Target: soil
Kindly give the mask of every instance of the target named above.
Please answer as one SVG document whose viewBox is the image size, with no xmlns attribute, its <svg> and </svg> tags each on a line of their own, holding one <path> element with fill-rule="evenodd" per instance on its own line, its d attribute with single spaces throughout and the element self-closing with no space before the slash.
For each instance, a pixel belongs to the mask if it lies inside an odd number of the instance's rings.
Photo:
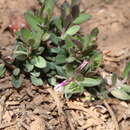
<svg viewBox="0 0 130 130">
<path fill-rule="evenodd" d="M 8 73 L 4 79 L 0 79 L 0 130 L 130 130 L 130 103 L 118 100 L 113 98 L 109 99 L 96 101 L 92 102 L 87 101 L 83 98 L 78 98 L 71 100 L 66 100 L 63 96 L 58 94 L 52 89 L 48 86 L 38 87 L 31 85 L 29 81 L 25 79 L 24 87 L 19 90 L 12 88 L 10 75 L 9 77 Z M 104 70 L 109 73 L 115 72 L 121 76 L 124 66 L 129 59 L 130 55 L 130 40 L 129 36 L 130 32 L 130 0 L 81 0 L 81 8 L 86 9 L 86 13 L 92 14 L 93 18 L 85 24 L 81 25 L 83 33 L 88 33 L 92 28 L 97 27 L 99 28 L 100 32 L 97 43 L 99 49 L 102 51 L 104 60 Z M 11 54 L 14 43 L 15 38 L 10 32 L 6 30 L 12 20 L 14 20 L 17 16 L 21 15 L 26 11 L 38 7 L 38 4 L 36 0 L 0 0 L 0 50 L 3 56 L 8 56 Z"/>
</svg>

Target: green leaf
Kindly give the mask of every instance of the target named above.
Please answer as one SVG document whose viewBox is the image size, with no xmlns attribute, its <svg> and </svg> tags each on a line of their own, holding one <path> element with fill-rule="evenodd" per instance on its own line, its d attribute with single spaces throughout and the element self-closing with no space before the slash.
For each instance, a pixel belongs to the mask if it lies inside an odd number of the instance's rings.
<svg viewBox="0 0 130 130">
<path fill-rule="evenodd" d="M 67 17 L 65 16 L 68 16 L 70 13 L 70 6 L 68 2 L 66 1 L 64 1 L 63 5 L 61 7 L 61 17 L 62 15 L 63 19 Z M 63 20 L 63 22 L 64 22 L 64 21 Z M 65 20 L 65 22 L 66 22 L 66 21 Z"/>
<path fill-rule="evenodd" d="M 117 88 L 113 90 L 112 89 L 111 94 L 115 97 L 122 100 L 130 100 L 130 95 L 127 93 L 121 88 Z"/>
<path fill-rule="evenodd" d="M 47 68 L 52 69 L 50 70 L 55 70 L 55 66 L 56 66 L 54 62 L 48 62 L 47 64 Z"/>
<path fill-rule="evenodd" d="M 29 64 L 29 61 L 26 61 L 26 64 L 24 64 L 25 68 L 25 71 L 28 72 L 32 71 L 34 68 L 34 64 L 33 66 L 30 62 Z"/>
<path fill-rule="evenodd" d="M 85 14 L 80 14 L 79 17 L 76 18 L 73 22 L 73 24 L 81 24 L 86 21 L 90 19 L 91 17 L 91 15 Z"/>
<path fill-rule="evenodd" d="M 64 47 L 67 49 L 69 49 L 73 47 L 74 45 L 74 44 L 70 36 L 67 36 L 65 39 L 65 43 Z"/>
<path fill-rule="evenodd" d="M 85 87 L 92 87 L 97 86 L 101 84 L 103 80 L 99 78 L 84 78 L 84 80 L 83 81 L 79 81 L 80 84 Z"/>
<path fill-rule="evenodd" d="M 70 14 L 67 16 L 62 20 L 63 24 L 63 32 L 65 28 L 66 30 L 71 24 L 73 20 L 73 18 L 71 14 Z"/>
<path fill-rule="evenodd" d="M 31 72 L 30 74 L 35 77 L 39 77 L 40 76 L 40 72 L 34 71 L 35 72 Z"/>
<path fill-rule="evenodd" d="M 5 65 L 4 64 L 0 64 L 0 78 L 4 77 L 4 75 L 6 71 Z"/>
<path fill-rule="evenodd" d="M 44 14 L 45 14 L 49 17 L 51 17 L 53 12 L 54 6 L 55 5 L 54 0 L 46 0 L 45 3 Z"/>
<path fill-rule="evenodd" d="M 61 32 L 62 30 L 62 24 L 61 17 L 60 16 L 57 16 L 53 17 L 53 23 Z"/>
<path fill-rule="evenodd" d="M 50 34 L 46 32 L 47 33 L 44 33 L 42 37 L 42 41 L 46 41 L 50 38 Z"/>
<path fill-rule="evenodd" d="M 102 61 L 103 58 L 101 53 L 97 51 L 96 50 L 93 54 L 93 56 L 91 58 L 93 69 L 96 69 L 101 65 Z"/>
<path fill-rule="evenodd" d="M 74 68 L 73 64 L 67 64 L 65 66 L 65 70 L 68 78 L 69 77 L 73 77 L 75 72 L 75 68 Z"/>
<path fill-rule="evenodd" d="M 61 49 L 58 47 L 53 47 L 55 48 L 51 48 L 50 51 L 52 53 L 54 53 L 58 54 L 59 53 Z"/>
<path fill-rule="evenodd" d="M 31 32 L 27 29 L 22 29 L 21 32 L 22 37 L 25 42 L 29 40 L 31 38 L 32 38 Z"/>
<path fill-rule="evenodd" d="M 43 34 L 43 30 L 39 30 L 38 32 L 32 32 L 32 35 L 34 42 L 30 43 L 30 44 L 34 50 L 39 48 L 40 46 Z"/>
<path fill-rule="evenodd" d="M 20 74 L 20 70 L 21 69 L 17 68 L 13 70 L 13 74 L 14 76 L 18 76 Z"/>
<path fill-rule="evenodd" d="M 65 32 L 65 33 L 63 37 L 65 38 L 67 35 L 73 36 L 75 34 L 80 30 L 80 26 L 76 25 L 75 25 L 71 27 Z"/>
<path fill-rule="evenodd" d="M 66 98 L 70 98 L 73 94 L 82 94 L 84 90 L 84 87 L 79 85 L 75 82 L 70 82 L 68 85 L 64 86 L 64 90 L 65 96 Z"/>
<path fill-rule="evenodd" d="M 48 81 L 52 86 L 55 86 L 57 84 L 56 79 L 57 78 L 51 77 L 53 78 L 49 78 Z"/>
<path fill-rule="evenodd" d="M 58 64 L 61 64 L 66 62 L 66 56 L 62 55 L 57 55 L 55 60 L 56 60 L 57 65 Z"/>
<path fill-rule="evenodd" d="M 38 68 L 45 68 L 47 65 L 46 61 L 43 57 L 39 56 L 35 56 L 31 59 L 31 63 Z"/>
<path fill-rule="evenodd" d="M 116 73 L 112 73 L 112 85 L 114 86 L 115 85 L 117 81 L 117 77 Z"/>
<path fill-rule="evenodd" d="M 22 85 L 22 80 L 20 76 L 12 76 L 12 84 L 14 88 L 20 88 Z"/>
<path fill-rule="evenodd" d="M 76 59 L 77 58 L 71 56 L 67 58 L 66 57 L 66 62 L 69 63 L 71 63 L 75 61 Z"/>
<path fill-rule="evenodd" d="M 91 31 L 91 36 L 92 38 L 96 38 L 99 32 L 99 29 L 97 27 L 95 28 Z"/>
<path fill-rule="evenodd" d="M 59 37 L 58 37 L 53 33 L 51 33 L 50 38 L 50 39 L 55 45 L 59 45 L 58 44 L 60 40 Z"/>
<path fill-rule="evenodd" d="M 71 23 L 73 19 L 72 18 L 71 12 L 71 8 L 68 1 L 65 0 L 63 4 L 61 6 L 61 17 L 63 25 L 63 26 L 65 29 L 68 28 L 68 27 Z"/>
<path fill-rule="evenodd" d="M 123 77 L 126 79 L 128 79 L 130 71 L 130 62 L 128 62 L 125 68 L 123 73 Z"/>
<path fill-rule="evenodd" d="M 31 81 L 33 85 L 38 86 L 42 86 L 43 84 L 43 80 L 40 78 L 34 77 L 36 76 L 31 76 Z"/>
<path fill-rule="evenodd" d="M 73 19 L 77 18 L 78 17 L 80 12 L 79 5 L 73 5 L 71 11 L 71 12 Z"/>
<path fill-rule="evenodd" d="M 69 3 L 66 1 L 65 0 L 61 7 L 61 17 L 64 29 L 65 28 L 66 29 L 71 23 L 73 19 L 72 20 L 71 9 Z"/>
<path fill-rule="evenodd" d="M 21 31 L 17 31 L 15 32 L 16 38 L 16 39 L 20 37 L 21 35 Z"/>
<path fill-rule="evenodd" d="M 50 78 L 55 76 L 56 75 L 56 71 L 52 71 L 49 73 L 47 73 L 47 77 Z"/>
<path fill-rule="evenodd" d="M 44 52 L 45 48 L 41 47 L 39 47 L 36 51 L 35 53 L 36 55 L 40 55 Z"/>
<path fill-rule="evenodd" d="M 124 85 L 121 85 L 121 87 L 125 92 L 130 93 L 130 86 L 126 84 L 122 84 Z"/>
<path fill-rule="evenodd" d="M 25 14 L 25 18 L 27 21 L 30 27 L 33 31 L 37 31 L 37 32 L 42 29 L 40 27 L 39 25 L 44 24 L 44 19 L 38 16 L 33 16 L 35 15 L 29 12 L 26 12 Z"/>
<path fill-rule="evenodd" d="M 13 57 L 17 59 L 17 60 L 21 60 L 21 61 L 25 60 L 28 56 L 28 53 L 23 51 L 15 51 L 13 55 Z"/>
<path fill-rule="evenodd" d="M 63 67 L 61 66 L 55 66 L 58 76 L 59 75 L 63 77 L 67 76 L 66 75 L 66 73 Z"/>
<path fill-rule="evenodd" d="M 82 47 L 83 51 L 87 50 L 90 45 L 91 47 L 91 36 L 89 35 L 85 35 L 87 36 L 83 36 L 82 41 L 83 39 L 82 43 Z"/>
<path fill-rule="evenodd" d="M 13 52 L 13 58 L 17 58 L 15 59 L 20 60 L 22 61 L 26 59 L 28 57 L 29 53 L 27 49 L 28 48 L 23 47 L 23 43 L 19 42 L 15 43 L 19 45 L 16 45 L 16 46 Z"/>
<path fill-rule="evenodd" d="M 126 84 L 121 85 L 119 88 L 115 88 L 115 89 L 111 91 L 111 94 L 115 97 L 122 100 L 130 100 L 130 94 L 129 96 L 130 90 L 130 86 Z"/>
</svg>

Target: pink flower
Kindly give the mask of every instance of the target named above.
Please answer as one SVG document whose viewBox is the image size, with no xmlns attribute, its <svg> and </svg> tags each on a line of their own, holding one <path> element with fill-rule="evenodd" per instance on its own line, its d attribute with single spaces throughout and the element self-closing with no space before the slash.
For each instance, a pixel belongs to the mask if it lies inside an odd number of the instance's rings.
<svg viewBox="0 0 130 130">
<path fill-rule="evenodd" d="M 64 87 L 70 83 L 70 82 L 74 80 L 73 78 L 69 78 L 68 80 L 65 80 L 54 87 L 54 90 L 58 92 L 61 92 L 63 90 L 63 86 Z M 88 61 L 84 60 L 79 66 L 76 70 L 76 73 L 74 74 L 79 73 L 80 73 L 81 70 L 85 68 L 84 67 L 88 64 Z"/>
<path fill-rule="evenodd" d="M 88 61 L 84 60 L 79 66 L 76 70 L 77 73 L 81 73 L 80 72 L 88 63 Z"/>
<path fill-rule="evenodd" d="M 71 78 L 67 80 L 65 80 L 54 87 L 54 90 L 58 92 L 61 92 L 62 91 L 64 86 L 68 85 L 72 80 L 72 78 Z"/>
</svg>

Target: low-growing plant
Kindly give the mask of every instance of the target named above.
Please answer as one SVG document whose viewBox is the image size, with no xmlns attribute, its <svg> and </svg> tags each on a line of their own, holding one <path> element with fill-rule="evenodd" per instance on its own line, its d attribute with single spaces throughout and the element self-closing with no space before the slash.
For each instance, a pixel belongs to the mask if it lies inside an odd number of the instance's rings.
<svg viewBox="0 0 130 130">
<path fill-rule="evenodd" d="M 94 71 L 100 66 L 102 60 L 102 56 L 100 52 L 96 48 L 96 44 L 95 44 L 97 37 L 98 32 L 99 32 L 97 28 L 94 28 L 89 34 L 85 35 L 80 32 L 80 28 L 79 24 L 81 24 L 91 18 L 91 15 L 83 13 L 79 8 L 78 0 L 72 0 L 70 5 L 66 0 L 60 8 L 60 16 L 54 16 L 53 12 L 55 5 L 55 0 L 40 0 L 41 7 L 35 11 L 29 11 L 24 14 L 24 16 L 28 24 L 29 28 L 25 28 L 20 31 L 16 33 L 16 37 L 15 47 L 13 51 L 13 55 L 12 56 L 14 60 L 12 64 L 15 66 L 12 75 L 12 83 L 15 88 L 18 88 L 22 86 L 22 75 L 24 74 L 26 78 L 30 79 L 33 85 L 37 86 L 41 86 L 45 83 L 51 84 L 49 85 L 54 86 L 56 90 L 59 86 L 64 86 L 64 92 L 66 97 L 70 97 L 74 94 L 81 93 L 83 92 L 85 88 L 91 93 L 96 92 L 98 96 L 102 88 L 101 85 L 103 81 Z M 94 91 L 96 86 L 98 90 Z"/>
<path fill-rule="evenodd" d="M 115 97 L 122 100 L 130 100 L 130 91 L 129 78 L 130 74 L 129 76 L 130 72 L 130 63 L 129 61 L 126 65 L 126 66 L 122 75 L 123 75 L 122 78 L 124 79 L 120 80 L 119 80 L 117 75 L 115 74 L 113 74 L 112 79 L 112 84 L 114 87 L 112 91 L 111 89 L 111 94 Z"/>
</svg>

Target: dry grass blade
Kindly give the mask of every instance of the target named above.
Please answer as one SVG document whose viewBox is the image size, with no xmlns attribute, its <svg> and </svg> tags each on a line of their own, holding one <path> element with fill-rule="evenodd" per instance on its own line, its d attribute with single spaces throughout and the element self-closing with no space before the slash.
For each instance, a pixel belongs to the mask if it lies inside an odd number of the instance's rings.
<svg viewBox="0 0 130 130">
<path fill-rule="evenodd" d="M 71 129 L 71 130 L 75 130 L 74 126 L 73 125 L 72 119 L 69 112 L 67 112 L 67 116 L 69 125 Z"/>
<path fill-rule="evenodd" d="M 0 79 L 0 83 L 5 82 L 7 80 L 11 80 L 11 77 L 6 77 L 2 79 Z"/>
<path fill-rule="evenodd" d="M 104 104 L 107 108 L 111 116 L 115 126 L 116 130 L 120 130 L 116 117 L 114 113 L 109 105 L 106 101 L 107 100 L 104 100 Z"/>
<path fill-rule="evenodd" d="M 58 109 L 58 113 L 59 115 L 63 114 L 63 110 L 62 109 L 63 105 L 61 101 L 60 100 L 59 96 L 57 94 L 53 89 L 49 88 L 48 90 L 50 94 L 53 98 L 56 104 Z"/>
<path fill-rule="evenodd" d="M 95 121 L 99 124 L 104 124 L 104 122 L 96 116 L 92 110 L 85 108 L 82 106 L 76 104 L 72 102 L 68 102 L 67 104 L 69 108 L 70 109 L 82 111 L 86 113 L 90 116 L 95 119 Z"/>
<path fill-rule="evenodd" d="M 4 129 L 8 127 L 10 127 L 16 124 L 16 122 L 12 122 L 14 123 L 3 124 L 0 126 L 0 130 Z"/>
<path fill-rule="evenodd" d="M 5 103 L 7 99 L 12 93 L 12 91 L 6 91 L 5 95 L 1 97 L 0 102 L 0 127 L 2 124 L 2 120 L 4 112 Z"/>
<path fill-rule="evenodd" d="M 48 90 L 50 94 L 53 98 L 57 106 L 59 117 L 60 122 L 61 124 L 61 128 L 59 128 L 64 130 L 67 129 L 66 124 L 67 126 L 66 121 L 66 116 L 62 109 L 63 107 L 63 105 L 58 95 L 53 89 L 49 88 Z"/>
</svg>

